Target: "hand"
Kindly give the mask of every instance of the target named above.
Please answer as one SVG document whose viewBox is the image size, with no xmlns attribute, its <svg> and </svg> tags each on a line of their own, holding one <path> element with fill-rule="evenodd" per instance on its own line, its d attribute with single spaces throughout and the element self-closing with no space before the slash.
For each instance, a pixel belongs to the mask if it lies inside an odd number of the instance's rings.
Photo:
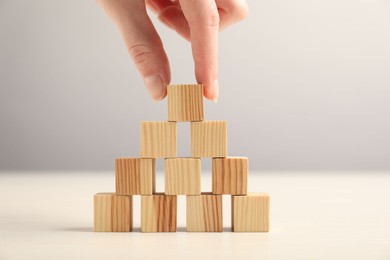
<svg viewBox="0 0 390 260">
<path fill-rule="evenodd" d="M 163 99 L 166 95 L 166 87 L 170 82 L 170 70 L 169 63 L 160 38 L 155 29 L 146 11 L 146 6 L 156 13 L 160 21 L 191 42 L 195 68 L 196 80 L 204 85 L 204 97 L 216 101 L 219 95 L 218 80 L 218 65 L 217 61 L 218 49 L 218 31 L 244 18 L 248 10 L 245 0 L 96 0 L 103 8 L 120 29 L 128 50 L 136 66 L 143 78 L 146 86 L 153 99 L 158 100 Z"/>
</svg>

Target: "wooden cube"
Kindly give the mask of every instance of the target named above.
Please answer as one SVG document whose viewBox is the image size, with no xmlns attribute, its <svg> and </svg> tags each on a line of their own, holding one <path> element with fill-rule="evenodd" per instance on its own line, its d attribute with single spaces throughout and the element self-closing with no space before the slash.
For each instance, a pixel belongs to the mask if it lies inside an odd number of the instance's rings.
<svg viewBox="0 0 390 260">
<path fill-rule="evenodd" d="M 164 159 L 165 185 L 165 194 L 170 195 L 197 195 L 201 194 L 201 160 L 196 158 L 175 158 L 171 159 Z"/>
<path fill-rule="evenodd" d="M 249 193 L 248 195 L 242 196 L 232 196 L 232 231 L 237 232 L 269 232 L 270 212 L 270 198 L 268 193 Z"/>
<path fill-rule="evenodd" d="M 202 193 L 202 195 L 195 195 L 187 196 L 186 209 L 187 231 L 190 232 L 223 232 L 223 222 L 222 199 L 222 195 L 214 195 L 210 193 Z"/>
<path fill-rule="evenodd" d="M 227 157 L 227 130 L 226 121 L 204 121 L 202 122 L 191 122 L 191 157 Z"/>
<path fill-rule="evenodd" d="M 94 195 L 94 232 L 127 232 L 132 231 L 132 196 L 117 195 L 113 193 L 99 193 Z"/>
<path fill-rule="evenodd" d="M 152 195 L 155 191 L 155 159 L 141 158 L 119 158 L 115 160 L 116 193 L 122 195 Z"/>
<path fill-rule="evenodd" d="M 190 84 L 188 85 L 169 85 L 167 88 L 168 110 L 168 121 L 203 121 L 204 117 L 203 104 L 203 84 Z"/>
<path fill-rule="evenodd" d="M 177 222 L 177 196 L 160 194 L 153 195 L 141 195 L 141 232 L 176 232 Z"/>
<path fill-rule="evenodd" d="M 248 158 L 242 157 L 229 157 L 225 158 L 213 158 L 212 163 L 212 194 L 222 194 L 243 195 L 247 194 L 248 172 Z"/>
<path fill-rule="evenodd" d="M 176 157 L 177 150 L 176 141 L 176 122 L 152 122 L 142 122 L 141 125 L 140 144 L 141 142 L 140 152 L 142 158 L 169 158 Z"/>
</svg>

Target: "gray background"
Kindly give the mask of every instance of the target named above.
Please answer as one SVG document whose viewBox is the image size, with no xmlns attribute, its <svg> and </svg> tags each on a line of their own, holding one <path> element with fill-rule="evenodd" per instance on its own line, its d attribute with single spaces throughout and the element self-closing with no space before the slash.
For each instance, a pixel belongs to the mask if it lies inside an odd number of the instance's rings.
<svg viewBox="0 0 390 260">
<path fill-rule="evenodd" d="M 229 155 L 249 156 L 252 170 L 390 170 L 390 1 L 329 0 L 325 1 L 302 0 L 298 1 L 249 0 L 250 14 L 246 20 L 220 33 L 220 99 L 218 104 L 205 101 L 205 119 L 228 120 L 228 139 Z M 113 158 L 120 156 L 137 156 L 139 152 L 139 122 L 143 120 L 167 120 L 166 102 L 153 102 L 148 96 L 141 79 L 131 62 L 123 43 L 115 27 L 93 1 L 55 1 L 43 0 L 29 1 L 1 0 L 0 5 L 0 170 L 113 170 Z M 153 18 L 164 42 L 172 67 L 172 83 L 194 83 L 193 66 L 189 44 L 161 25 Z M 179 156 L 189 155 L 189 127 L 180 123 Z"/>
</svg>

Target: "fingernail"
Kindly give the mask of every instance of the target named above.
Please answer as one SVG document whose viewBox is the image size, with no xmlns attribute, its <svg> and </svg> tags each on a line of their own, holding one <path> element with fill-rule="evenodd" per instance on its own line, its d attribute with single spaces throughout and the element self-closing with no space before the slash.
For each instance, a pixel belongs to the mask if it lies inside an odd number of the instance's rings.
<svg viewBox="0 0 390 260">
<path fill-rule="evenodd" d="M 150 94 L 154 100 L 161 100 L 164 96 L 164 84 L 162 79 L 160 75 L 156 74 L 158 75 L 155 75 L 149 76 L 144 79 L 144 82 Z"/>
<path fill-rule="evenodd" d="M 214 82 L 214 89 L 213 100 L 216 104 L 218 102 L 219 92 L 219 85 L 218 80 L 217 78 Z"/>
</svg>

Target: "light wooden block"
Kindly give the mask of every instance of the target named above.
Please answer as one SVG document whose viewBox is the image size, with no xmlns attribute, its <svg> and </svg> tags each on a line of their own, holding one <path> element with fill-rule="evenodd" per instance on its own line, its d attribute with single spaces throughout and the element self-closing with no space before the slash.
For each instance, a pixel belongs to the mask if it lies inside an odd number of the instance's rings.
<svg viewBox="0 0 390 260">
<path fill-rule="evenodd" d="M 150 121 L 146 122 L 141 122 L 141 128 L 140 141 L 141 145 L 140 149 L 141 157 L 146 158 L 171 158 L 176 157 L 177 149 L 176 140 L 177 136 L 176 123 L 174 122 L 153 122 Z"/>
<path fill-rule="evenodd" d="M 188 85 L 169 85 L 167 88 L 168 110 L 168 121 L 203 121 L 204 117 L 203 102 L 203 84 L 190 84 Z"/>
<path fill-rule="evenodd" d="M 175 158 L 171 159 L 164 159 L 165 185 L 165 194 L 170 195 L 196 195 L 201 194 L 201 160 L 196 158 Z"/>
<path fill-rule="evenodd" d="M 99 193 L 94 195 L 94 232 L 127 232 L 132 231 L 132 196 L 127 196 L 117 195 L 113 193 Z"/>
<path fill-rule="evenodd" d="M 187 196 L 186 203 L 186 209 L 187 231 L 190 232 L 223 232 L 223 222 L 222 199 L 222 195 L 214 195 L 210 193 L 202 193 L 202 195 L 195 195 Z"/>
<path fill-rule="evenodd" d="M 227 130 L 226 121 L 204 121 L 202 122 L 191 122 L 191 157 L 227 157 Z"/>
<path fill-rule="evenodd" d="M 116 193 L 122 195 L 152 195 L 155 191 L 155 159 L 141 158 L 119 158 L 115 160 L 115 169 L 116 189 Z"/>
<path fill-rule="evenodd" d="M 213 158 L 212 163 L 212 194 L 222 194 L 243 195 L 247 194 L 248 176 L 248 158 L 242 157 L 228 157 L 224 158 Z"/>
<path fill-rule="evenodd" d="M 172 195 L 158 194 L 153 195 L 145 195 L 141 196 L 141 232 L 176 232 L 177 222 L 177 196 Z"/>
<path fill-rule="evenodd" d="M 268 193 L 250 193 L 245 196 L 232 196 L 232 231 L 237 232 L 269 232 L 270 212 L 270 198 Z"/>
</svg>

